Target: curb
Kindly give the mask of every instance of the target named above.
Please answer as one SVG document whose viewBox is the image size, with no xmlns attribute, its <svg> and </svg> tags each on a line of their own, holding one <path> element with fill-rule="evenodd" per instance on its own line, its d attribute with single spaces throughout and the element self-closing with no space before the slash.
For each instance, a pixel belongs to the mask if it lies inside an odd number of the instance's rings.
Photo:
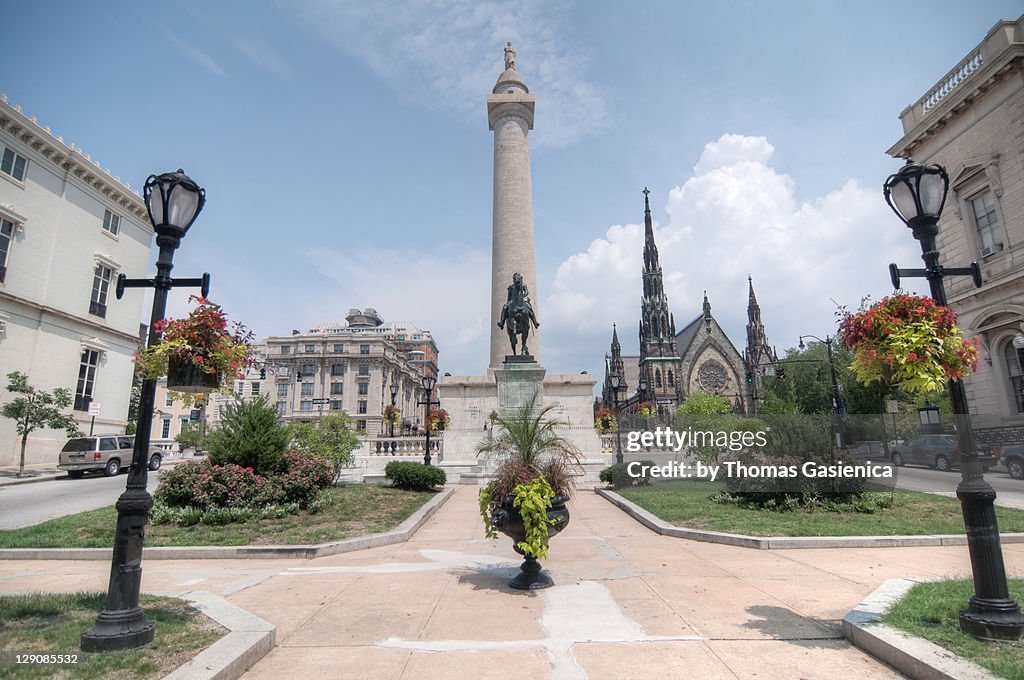
<svg viewBox="0 0 1024 680">
<path fill-rule="evenodd" d="M 397 527 L 391 531 L 321 544 L 311 545 L 154 547 L 143 548 L 143 558 L 148 559 L 255 559 L 278 558 L 310 559 L 395 544 L 408 541 L 416 532 L 455 492 L 455 488 L 447 488 L 425 504 Z M 0 559 L 23 560 L 112 560 L 112 548 L 83 548 L 75 549 L 53 548 L 0 548 Z"/>
<path fill-rule="evenodd" d="M 67 476 L 65 471 L 59 471 L 57 472 L 44 472 L 37 476 L 25 477 L 0 478 L 0 489 L 5 487 L 31 483 L 51 481 L 59 479 L 63 479 Z M 193 460 L 192 458 L 184 458 L 168 459 L 166 458 L 162 460 L 161 469 L 165 467 L 173 467 L 176 465 Z"/>
<path fill-rule="evenodd" d="M 229 633 L 166 676 L 163 680 L 234 680 L 238 678 L 274 648 L 276 643 L 276 626 L 260 618 L 216 595 L 206 591 L 192 591 L 183 593 L 155 593 L 191 601 L 197 610 L 227 629 Z"/>
<path fill-rule="evenodd" d="M 891 605 L 903 597 L 919 581 L 907 579 L 890 579 L 874 591 L 855 609 L 842 618 L 842 634 L 855 646 L 891 666 L 901 673 L 915 680 L 997 680 L 997 677 L 982 667 L 933 643 L 880 623 L 881 618 Z"/>
<path fill-rule="evenodd" d="M 967 546 L 967 535 L 922 535 L 876 536 L 814 537 L 761 537 L 684 528 L 672 525 L 614 492 L 607 489 L 595 488 L 595 492 L 656 533 L 673 537 L 761 550 L 784 549 L 866 548 L 902 547 Z M 1000 533 L 1001 544 L 1024 543 L 1024 533 Z"/>
</svg>

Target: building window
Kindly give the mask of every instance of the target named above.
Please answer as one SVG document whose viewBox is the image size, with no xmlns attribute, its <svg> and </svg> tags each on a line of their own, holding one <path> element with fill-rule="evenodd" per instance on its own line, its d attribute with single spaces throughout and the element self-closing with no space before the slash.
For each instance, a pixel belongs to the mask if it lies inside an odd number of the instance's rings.
<svg viewBox="0 0 1024 680">
<path fill-rule="evenodd" d="M 982 194 L 969 201 L 971 205 L 980 245 L 982 255 L 987 255 L 999 252 L 1003 249 L 1003 241 L 996 209 L 995 197 L 991 190 L 985 190 Z"/>
<path fill-rule="evenodd" d="M 260 394 L 261 386 L 260 382 L 253 381 L 251 384 L 251 395 L 255 397 Z"/>
<path fill-rule="evenodd" d="M 1007 342 L 1004 351 L 1004 359 L 1006 371 L 1009 381 L 1012 399 L 1016 413 L 1024 413 L 1024 348 L 1019 349 L 1014 347 L 1012 342 Z"/>
<path fill-rule="evenodd" d="M 289 346 L 282 346 L 281 349 L 281 354 L 283 355 L 287 355 L 291 354 L 291 347 Z"/>
<path fill-rule="evenodd" d="M 120 217 L 108 209 L 104 211 L 103 226 L 103 230 L 115 236 L 119 233 Z"/>
<path fill-rule="evenodd" d="M 171 420 L 170 418 L 162 419 L 161 438 L 164 439 L 168 439 L 170 436 Z"/>
<path fill-rule="evenodd" d="M 333 347 L 333 351 L 336 353 L 343 353 L 344 351 L 344 344 L 334 344 Z"/>
<path fill-rule="evenodd" d="M 280 415 L 284 415 L 286 412 L 286 401 L 277 401 L 277 413 Z"/>
<path fill-rule="evenodd" d="M 660 369 L 656 369 L 655 374 L 655 385 L 658 389 L 662 387 L 662 375 Z"/>
<path fill-rule="evenodd" d="M 358 414 L 366 414 L 367 412 L 368 402 L 365 400 L 359 400 L 357 404 L 358 408 Z"/>
<path fill-rule="evenodd" d="M 368 344 L 361 344 L 359 349 L 359 353 L 365 355 L 370 354 L 370 345 Z"/>
<path fill-rule="evenodd" d="M 369 365 L 364 363 L 359 366 L 358 375 L 363 376 L 369 376 L 370 369 Z"/>
<path fill-rule="evenodd" d="M 336 383 L 331 383 L 330 390 L 331 395 L 343 395 L 343 383 L 335 382 Z"/>
<path fill-rule="evenodd" d="M 343 376 L 345 373 L 345 363 L 335 363 L 331 365 L 331 376 Z"/>
<path fill-rule="evenodd" d="M 355 421 L 356 425 L 356 432 L 366 432 L 366 421 L 361 419 Z"/>
<path fill-rule="evenodd" d="M 281 383 L 283 384 L 278 384 L 277 389 L 277 394 L 279 398 L 286 398 L 288 395 L 288 383 Z"/>
<path fill-rule="evenodd" d="M 673 387 L 674 385 L 674 374 L 672 370 L 667 371 L 667 382 L 669 387 Z"/>
<path fill-rule="evenodd" d="M 100 264 L 96 266 L 90 303 L 89 312 L 90 314 L 105 318 L 109 288 L 113 272 L 110 268 Z"/>
<path fill-rule="evenodd" d="M 173 407 L 174 400 L 172 395 L 169 391 L 167 395 L 166 394 L 165 405 L 167 407 Z"/>
<path fill-rule="evenodd" d="M 358 386 L 358 393 L 360 396 L 364 396 L 368 395 L 368 383 L 360 383 Z"/>
<path fill-rule="evenodd" d="M 303 383 L 301 387 L 301 396 L 305 397 L 308 396 L 313 396 L 313 390 L 314 386 L 313 383 Z"/>
<path fill-rule="evenodd" d="M 330 403 L 330 409 L 336 411 L 340 411 L 344 408 L 341 400 L 332 400 Z"/>
<path fill-rule="evenodd" d="M 315 365 L 311 364 L 301 366 L 301 373 L 302 377 L 311 377 L 315 376 Z"/>
<path fill-rule="evenodd" d="M 93 395 L 96 372 L 99 361 L 99 352 L 91 349 L 84 349 L 81 356 L 80 369 L 77 384 L 74 403 L 74 410 L 81 411 L 87 411 Z"/>
<path fill-rule="evenodd" d="M 306 344 L 304 349 L 305 353 L 314 353 L 316 352 L 316 348 L 315 344 Z"/>
<path fill-rule="evenodd" d="M 312 412 L 312 401 L 307 400 L 300 402 L 300 412 Z"/>
<path fill-rule="evenodd" d="M 24 180 L 27 163 L 27 159 L 14 151 L 8 147 L 5 146 L 2 161 L 0 164 L 0 171 L 12 177 L 19 182 L 23 182 Z"/>
<path fill-rule="evenodd" d="M 7 258 L 13 238 L 14 229 L 14 225 L 11 221 L 4 219 L 0 219 L 0 283 L 4 283 L 7 265 Z"/>
</svg>

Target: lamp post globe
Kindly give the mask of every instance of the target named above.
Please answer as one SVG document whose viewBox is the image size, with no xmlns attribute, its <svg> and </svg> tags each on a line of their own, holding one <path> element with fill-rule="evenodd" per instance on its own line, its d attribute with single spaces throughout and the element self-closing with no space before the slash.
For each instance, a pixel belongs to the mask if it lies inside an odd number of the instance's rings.
<svg viewBox="0 0 1024 680">
<path fill-rule="evenodd" d="M 928 230 L 935 229 L 945 204 L 949 182 L 948 175 L 943 167 L 937 164 L 923 165 L 908 160 L 907 164 L 887 179 L 884 184 L 884 197 L 890 207 L 905 224 L 916 232 L 921 229 Z M 920 237 L 915 233 L 916 239 Z"/>
<path fill-rule="evenodd" d="M 176 171 L 150 176 L 146 181 L 143 188 L 143 194 L 150 220 L 158 234 L 164 233 L 180 238 L 184 236 L 205 205 L 205 190 L 183 172 L 182 168 Z"/>
</svg>

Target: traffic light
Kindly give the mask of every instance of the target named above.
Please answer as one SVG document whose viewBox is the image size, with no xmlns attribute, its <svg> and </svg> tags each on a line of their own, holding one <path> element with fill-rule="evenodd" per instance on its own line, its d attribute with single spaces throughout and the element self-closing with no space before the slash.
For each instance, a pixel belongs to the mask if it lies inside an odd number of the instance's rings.
<svg viewBox="0 0 1024 680">
<path fill-rule="evenodd" d="M 301 383 L 302 379 L 302 371 L 297 369 L 296 374 L 296 381 L 297 383 Z"/>
<path fill-rule="evenodd" d="M 745 379 L 748 384 L 753 382 L 753 375 L 751 371 L 747 371 L 745 375 Z"/>
<path fill-rule="evenodd" d="M 785 377 L 785 368 L 783 367 L 780 367 L 776 368 L 776 377 L 779 379 L 784 379 Z"/>
<path fill-rule="evenodd" d="M 266 368 L 261 366 L 260 371 L 260 380 L 265 380 L 266 378 Z"/>
</svg>

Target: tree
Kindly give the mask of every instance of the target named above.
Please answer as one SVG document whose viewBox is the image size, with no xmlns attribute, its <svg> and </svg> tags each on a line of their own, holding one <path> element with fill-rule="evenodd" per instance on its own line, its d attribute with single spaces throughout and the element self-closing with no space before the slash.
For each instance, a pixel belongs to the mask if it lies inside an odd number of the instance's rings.
<svg viewBox="0 0 1024 680">
<path fill-rule="evenodd" d="M 710 394 L 698 391 L 689 395 L 682 404 L 678 407 L 677 412 L 684 415 L 719 415 L 732 413 L 733 410 L 730 401 L 725 397 Z"/>
<path fill-rule="evenodd" d="M 292 424 L 289 428 L 292 442 L 296 449 L 311 454 L 327 461 L 332 465 L 334 473 L 333 479 L 336 479 L 342 467 L 351 464 L 351 452 L 359 446 L 360 442 L 351 429 L 352 419 L 342 413 L 322 416 L 312 423 L 300 422 Z"/>
<path fill-rule="evenodd" d="M 183 422 L 180 433 L 175 437 L 175 441 L 183 448 L 190 448 L 200 450 L 203 448 L 206 438 L 201 425 L 188 422 Z"/>
<path fill-rule="evenodd" d="M 271 406 L 266 394 L 248 401 L 236 398 L 235 403 L 224 406 L 220 427 L 207 435 L 206 443 L 210 461 L 216 465 L 231 463 L 250 468 L 257 474 L 270 475 L 280 471 L 284 464 L 283 454 L 289 442 L 288 430 L 277 423 L 278 415 L 276 409 Z"/>
<path fill-rule="evenodd" d="M 60 410 L 69 407 L 72 402 L 69 390 L 60 387 L 50 392 L 39 390 L 29 384 L 27 375 L 16 371 L 7 375 L 9 381 L 6 390 L 11 393 L 21 395 L 4 404 L 2 410 L 3 416 L 15 420 L 17 434 L 21 436 L 20 456 L 18 477 L 24 476 L 25 456 L 28 435 L 39 428 L 64 429 L 69 437 L 81 436 L 77 422 L 72 415 L 63 414 Z"/>
<path fill-rule="evenodd" d="M 760 421 L 735 414 L 731 403 L 727 398 L 702 392 L 694 392 L 677 408 L 674 426 L 679 431 L 702 433 L 699 438 L 692 440 L 687 449 L 699 460 L 706 463 L 715 461 L 721 453 L 729 451 L 728 440 L 737 436 L 733 433 L 756 433 L 763 429 Z"/>
</svg>

